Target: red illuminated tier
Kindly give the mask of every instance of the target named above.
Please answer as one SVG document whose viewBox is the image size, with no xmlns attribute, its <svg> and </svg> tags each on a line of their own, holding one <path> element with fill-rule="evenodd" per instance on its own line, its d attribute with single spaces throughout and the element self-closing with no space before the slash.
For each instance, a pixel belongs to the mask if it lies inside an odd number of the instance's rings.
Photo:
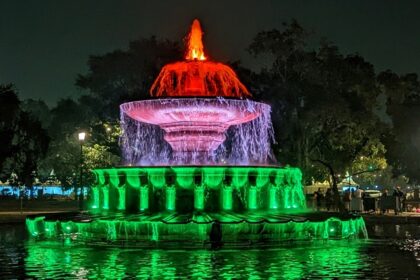
<svg viewBox="0 0 420 280">
<path fill-rule="evenodd" d="M 188 42 L 185 60 L 165 65 L 151 87 L 150 92 L 151 96 L 162 97 L 220 97 L 241 98 L 251 96 L 248 90 L 241 82 L 234 71 L 228 66 L 218 62 L 208 61 L 204 53 L 204 47 L 202 41 L 202 32 L 199 21 L 197 19 L 193 21 L 187 40 Z"/>
<path fill-rule="evenodd" d="M 242 98 L 250 95 L 246 87 L 241 83 L 236 74 L 229 66 L 215 62 L 194 60 L 196 61 L 186 61 L 178 62 L 164 66 L 161 71 L 150 90 L 151 96 L 162 97 L 185 97 L 189 96 L 194 97 L 217 97 L 215 96 L 225 97 Z"/>
<path fill-rule="evenodd" d="M 142 122 L 160 126 L 165 132 L 164 138 L 171 146 L 175 153 L 180 152 L 209 152 L 215 150 L 225 139 L 225 131 L 232 125 L 236 125 L 251 121 L 261 115 L 262 111 L 269 110 L 269 106 L 265 104 L 253 101 L 245 100 L 236 100 L 189 98 L 183 99 L 168 99 L 137 101 L 121 104 L 120 110 L 133 119 Z"/>
</svg>

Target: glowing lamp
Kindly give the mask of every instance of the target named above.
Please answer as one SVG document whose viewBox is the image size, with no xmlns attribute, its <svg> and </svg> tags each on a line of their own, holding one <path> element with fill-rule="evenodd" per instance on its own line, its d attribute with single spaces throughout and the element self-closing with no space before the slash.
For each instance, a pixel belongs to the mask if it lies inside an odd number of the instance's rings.
<svg viewBox="0 0 420 280">
<path fill-rule="evenodd" d="M 80 132 L 78 135 L 79 142 L 80 141 L 84 141 L 86 137 L 86 133 L 84 132 Z"/>
</svg>

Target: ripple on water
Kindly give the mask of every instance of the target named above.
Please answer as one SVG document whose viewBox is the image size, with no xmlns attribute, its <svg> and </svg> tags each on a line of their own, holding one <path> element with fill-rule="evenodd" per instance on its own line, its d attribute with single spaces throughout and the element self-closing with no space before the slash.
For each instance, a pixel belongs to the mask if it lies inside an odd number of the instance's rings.
<svg viewBox="0 0 420 280">
<path fill-rule="evenodd" d="M 419 272 L 413 253 L 418 254 L 420 240 L 409 240 L 405 243 L 382 241 L 333 241 L 302 245 L 291 245 L 286 248 L 257 250 L 223 250 L 217 251 L 195 250 L 148 250 L 67 246 L 56 242 L 24 242 L 23 238 L 11 238 L 9 233 L 8 242 L 0 242 L 0 278 L 75 279 L 119 279 L 126 278 L 149 279 L 181 279 L 186 278 L 209 279 L 236 279 L 240 278 L 265 279 L 300 279 L 305 278 L 328 279 L 334 278 L 345 279 L 385 279 L 416 278 Z M 0 241 L 4 241 L 4 232 L 0 227 Z"/>
<path fill-rule="evenodd" d="M 112 248 L 95 248 L 64 247 L 50 244 L 35 243 L 27 244 L 27 254 L 25 258 L 26 275 L 38 278 L 75 278 L 79 279 L 96 278 L 117 278 L 133 277 L 144 279 L 154 278 L 159 279 L 193 278 L 210 279 L 218 278 L 227 279 L 247 278 L 260 279 L 274 278 L 279 279 L 328 278 L 358 279 L 367 278 L 372 279 L 402 277 L 411 277 L 410 269 L 401 270 L 401 266 L 410 263 L 401 264 L 401 251 L 391 246 L 386 246 L 382 243 L 354 241 L 354 242 L 331 241 L 326 243 L 272 250 L 243 250 L 215 251 L 197 250 L 193 251 L 135 250 Z"/>
</svg>

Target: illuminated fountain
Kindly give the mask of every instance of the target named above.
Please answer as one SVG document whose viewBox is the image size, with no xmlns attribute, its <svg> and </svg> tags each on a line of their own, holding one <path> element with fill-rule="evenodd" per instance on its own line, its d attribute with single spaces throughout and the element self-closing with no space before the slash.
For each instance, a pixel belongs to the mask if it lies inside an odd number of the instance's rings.
<svg viewBox="0 0 420 280">
<path fill-rule="evenodd" d="M 201 39 L 202 33 L 198 20 L 194 20 L 188 39 L 188 45 L 185 61 L 165 65 L 149 91 L 154 99 L 125 103 L 120 106 L 122 133 L 121 142 L 125 166 L 113 168 L 92 170 L 98 179 L 91 189 L 91 210 L 87 213 L 27 218 L 27 226 L 32 236 L 39 238 L 60 238 L 88 242 L 101 242 L 129 246 L 152 246 L 175 243 L 202 246 L 209 243 L 239 244 L 254 244 L 292 240 L 366 237 L 363 219 L 355 215 L 321 214 L 308 212 L 301 182 L 302 176 L 299 168 L 277 167 L 269 145 L 274 140 L 269 105 L 248 99 L 252 96 L 230 67 L 223 64 L 207 60 Z"/>
</svg>

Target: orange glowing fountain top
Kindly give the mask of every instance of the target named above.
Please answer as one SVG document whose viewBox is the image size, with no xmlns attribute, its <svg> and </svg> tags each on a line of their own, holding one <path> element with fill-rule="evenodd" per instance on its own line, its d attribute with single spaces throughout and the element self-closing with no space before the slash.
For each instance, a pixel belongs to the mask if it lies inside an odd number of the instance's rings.
<svg viewBox="0 0 420 280">
<path fill-rule="evenodd" d="M 158 99 L 129 102 L 121 105 L 121 111 L 132 119 L 145 123 L 157 125 L 165 131 L 164 138 L 170 145 L 176 162 L 184 164 L 203 163 L 226 139 L 226 130 L 233 125 L 238 125 L 249 122 L 257 118 L 262 114 L 269 114 L 270 106 L 243 98 L 251 96 L 248 90 L 239 80 L 235 72 L 227 65 L 207 60 L 202 41 L 202 31 L 199 22 L 196 18 L 191 26 L 191 30 L 187 38 L 187 51 L 184 61 L 165 65 L 151 87 L 150 94 Z M 215 97 L 228 97 L 228 99 Z"/>
<path fill-rule="evenodd" d="M 192 24 L 190 33 L 188 35 L 188 41 L 186 59 L 189 60 L 198 60 L 202 61 L 206 60 L 206 58 L 204 54 L 204 47 L 202 41 L 202 37 L 203 31 L 202 33 L 200 22 L 196 19 L 195 19 Z"/>
<path fill-rule="evenodd" d="M 251 95 L 245 86 L 241 83 L 236 74 L 229 66 L 220 63 L 208 61 L 204 53 L 204 47 L 202 41 L 202 32 L 199 20 L 195 19 L 192 24 L 190 32 L 187 38 L 187 52 L 184 61 L 169 64 L 163 67 L 159 75 L 153 84 L 150 90 L 150 95 L 158 97 L 214 97 L 218 96 L 236 98 L 250 97 Z"/>
</svg>

